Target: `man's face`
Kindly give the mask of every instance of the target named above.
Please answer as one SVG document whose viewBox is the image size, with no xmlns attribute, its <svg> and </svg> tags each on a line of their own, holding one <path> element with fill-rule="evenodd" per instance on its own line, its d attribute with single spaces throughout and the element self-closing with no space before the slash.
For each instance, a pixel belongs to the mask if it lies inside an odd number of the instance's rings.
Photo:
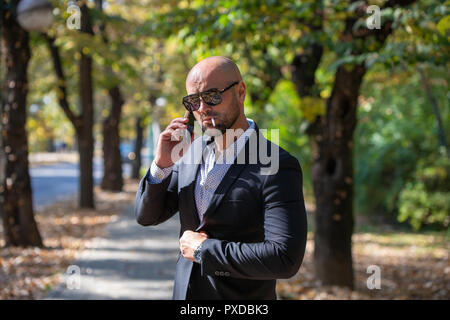
<svg viewBox="0 0 450 320">
<path fill-rule="evenodd" d="M 223 135 L 227 129 L 231 128 L 240 115 L 240 107 L 236 92 L 237 84 L 220 95 L 222 95 L 222 102 L 214 107 L 207 104 L 200 98 L 200 108 L 193 112 L 196 119 L 201 125 L 204 133 L 211 135 L 218 135 L 218 129 Z M 238 79 L 226 79 L 215 76 L 202 77 L 200 73 L 188 79 L 186 85 L 188 95 L 205 91 L 214 88 L 222 90 Z M 211 119 L 214 118 L 215 128 Z"/>
</svg>

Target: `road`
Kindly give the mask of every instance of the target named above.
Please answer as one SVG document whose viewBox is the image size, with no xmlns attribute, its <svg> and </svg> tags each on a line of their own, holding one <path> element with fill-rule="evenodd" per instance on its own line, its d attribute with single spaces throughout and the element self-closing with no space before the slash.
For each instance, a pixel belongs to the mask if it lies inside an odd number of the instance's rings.
<svg viewBox="0 0 450 320">
<path fill-rule="evenodd" d="M 32 188 L 33 202 L 35 209 L 39 209 L 54 202 L 66 199 L 78 193 L 79 185 L 79 169 L 78 164 L 74 163 L 63 162 L 55 164 L 38 166 L 30 169 L 31 181 Z M 94 182 L 96 185 L 100 183 L 103 175 L 103 163 L 101 158 L 96 158 L 94 161 L 94 166 L 93 170 Z M 123 164 L 124 177 L 129 177 L 131 170 L 131 164 Z"/>
</svg>

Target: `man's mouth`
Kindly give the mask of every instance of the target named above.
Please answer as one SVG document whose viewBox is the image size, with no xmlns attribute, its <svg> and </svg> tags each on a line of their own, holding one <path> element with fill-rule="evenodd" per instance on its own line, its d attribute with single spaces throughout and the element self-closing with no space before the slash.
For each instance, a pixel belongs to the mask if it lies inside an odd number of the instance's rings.
<svg viewBox="0 0 450 320">
<path fill-rule="evenodd" d="M 204 118 L 203 118 L 202 122 L 205 123 L 211 123 L 214 127 L 215 125 L 215 118 L 213 117 L 206 117 Z"/>
</svg>

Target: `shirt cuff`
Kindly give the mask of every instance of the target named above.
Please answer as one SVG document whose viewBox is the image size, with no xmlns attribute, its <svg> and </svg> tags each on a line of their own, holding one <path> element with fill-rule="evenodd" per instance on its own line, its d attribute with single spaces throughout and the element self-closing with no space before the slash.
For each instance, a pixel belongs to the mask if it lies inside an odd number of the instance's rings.
<svg viewBox="0 0 450 320">
<path fill-rule="evenodd" d="M 156 184 L 160 183 L 171 174 L 173 167 L 173 165 L 169 167 L 165 168 L 161 168 L 156 165 L 155 161 L 153 161 L 150 168 L 150 173 L 148 176 L 148 182 L 151 184 Z"/>
</svg>

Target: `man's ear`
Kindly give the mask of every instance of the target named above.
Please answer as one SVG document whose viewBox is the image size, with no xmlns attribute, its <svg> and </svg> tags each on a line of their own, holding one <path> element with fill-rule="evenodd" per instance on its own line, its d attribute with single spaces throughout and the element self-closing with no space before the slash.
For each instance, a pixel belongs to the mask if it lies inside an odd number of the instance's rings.
<svg viewBox="0 0 450 320">
<path fill-rule="evenodd" d="M 239 102 L 242 104 L 244 104 L 245 99 L 246 95 L 246 87 L 244 82 L 242 80 L 241 83 L 239 85 L 238 90 Z"/>
</svg>

